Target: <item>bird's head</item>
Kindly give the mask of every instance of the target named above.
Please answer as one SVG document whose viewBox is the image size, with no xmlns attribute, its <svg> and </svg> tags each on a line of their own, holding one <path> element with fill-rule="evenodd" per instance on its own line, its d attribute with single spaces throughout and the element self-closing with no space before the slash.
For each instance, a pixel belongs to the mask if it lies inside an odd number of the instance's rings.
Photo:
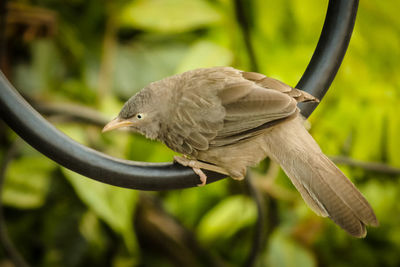
<svg viewBox="0 0 400 267">
<path fill-rule="evenodd" d="M 159 125 L 159 115 L 157 111 L 157 105 L 153 102 L 155 102 L 151 91 L 144 89 L 132 97 L 125 103 L 118 116 L 107 124 L 105 126 L 101 132 L 105 132 L 124 127 L 128 127 L 129 129 L 142 134 L 151 139 L 155 139 L 158 137 Z"/>
</svg>

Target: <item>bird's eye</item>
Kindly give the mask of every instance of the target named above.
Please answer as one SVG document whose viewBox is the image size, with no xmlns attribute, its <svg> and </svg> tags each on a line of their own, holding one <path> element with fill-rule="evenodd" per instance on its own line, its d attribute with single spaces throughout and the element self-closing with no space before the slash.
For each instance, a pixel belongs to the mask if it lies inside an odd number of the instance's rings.
<svg viewBox="0 0 400 267">
<path fill-rule="evenodd" d="M 136 115 L 137 119 L 142 119 L 143 117 L 143 115 L 142 114 L 138 114 Z"/>
</svg>

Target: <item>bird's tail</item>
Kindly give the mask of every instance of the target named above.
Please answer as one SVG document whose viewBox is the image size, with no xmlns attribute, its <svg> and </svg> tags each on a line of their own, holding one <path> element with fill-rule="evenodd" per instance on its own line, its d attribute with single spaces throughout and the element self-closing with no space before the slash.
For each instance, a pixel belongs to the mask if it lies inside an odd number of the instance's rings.
<svg viewBox="0 0 400 267">
<path fill-rule="evenodd" d="M 318 145 L 304 127 L 301 118 L 300 117 L 272 128 L 270 134 L 267 135 L 268 152 L 272 158 L 279 163 L 310 208 L 320 216 L 329 217 L 342 228 L 355 237 L 365 237 L 366 233 L 366 225 L 378 226 L 378 221 L 370 205 L 364 197 L 352 183 L 335 165 L 329 158 L 322 153 Z"/>
</svg>

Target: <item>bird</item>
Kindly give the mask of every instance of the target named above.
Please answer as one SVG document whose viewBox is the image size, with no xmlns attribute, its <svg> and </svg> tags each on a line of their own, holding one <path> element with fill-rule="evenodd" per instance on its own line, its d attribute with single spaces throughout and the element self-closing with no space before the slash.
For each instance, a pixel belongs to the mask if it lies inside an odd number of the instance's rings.
<svg viewBox="0 0 400 267">
<path fill-rule="evenodd" d="M 212 67 L 192 70 L 151 83 L 131 97 L 123 106 L 117 117 L 104 126 L 103 132 L 123 127 L 143 135 L 150 139 L 158 140 L 183 156 L 175 156 L 174 161 L 191 168 L 199 177 L 202 185 L 206 185 L 207 177 L 202 170 L 209 170 L 229 176 L 239 181 L 244 178 L 248 167 L 257 165 L 260 161 L 268 157 L 277 162 L 285 172 L 308 206 L 318 215 L 328 217 L 352 236 L 361 238 L 366 236 L 366 225 L 378 226 L 378 220 L 372 208 L 364 196 L 333 162 L 322 152 L 319 146 L 304 126 L 305 119 L 301 116 L 297 103 L 302 102 L 318 102 L 318 99 L 304 91 L 292 87 L 278 80 L 259 73 L 242 71 L 231 67 Z"/>
</svg>

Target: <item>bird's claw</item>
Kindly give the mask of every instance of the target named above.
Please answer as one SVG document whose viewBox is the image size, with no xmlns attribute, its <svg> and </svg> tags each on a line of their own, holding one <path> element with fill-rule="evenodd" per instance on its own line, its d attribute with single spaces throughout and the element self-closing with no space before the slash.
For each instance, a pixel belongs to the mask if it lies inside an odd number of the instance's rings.
<svg viewBox="0 0 400 267">
<path fill-rule="evenodd" d="M 201 182 L 202 183 L 197 185 L 199 186 L 203 186 L 206 184 L 207 178 L 206 174 L 199 168 L 198 167 L 195 160 L 191 160 L 186 157 L 174 156 L 174 161 L 175 161 L 180 164 L 187 167 L 191 167 L 195 173 L 199 176 Z"/>
<path fill-rule="evenodd" d="M 197 168 L 192 168 L 195 173 L 199 176 L 200 180 L 203 183 L 196 185 L 200 187 L 205 185 L 207 181 L 207 177 L 206 175 L 201 169 Z"/>
</svg>

